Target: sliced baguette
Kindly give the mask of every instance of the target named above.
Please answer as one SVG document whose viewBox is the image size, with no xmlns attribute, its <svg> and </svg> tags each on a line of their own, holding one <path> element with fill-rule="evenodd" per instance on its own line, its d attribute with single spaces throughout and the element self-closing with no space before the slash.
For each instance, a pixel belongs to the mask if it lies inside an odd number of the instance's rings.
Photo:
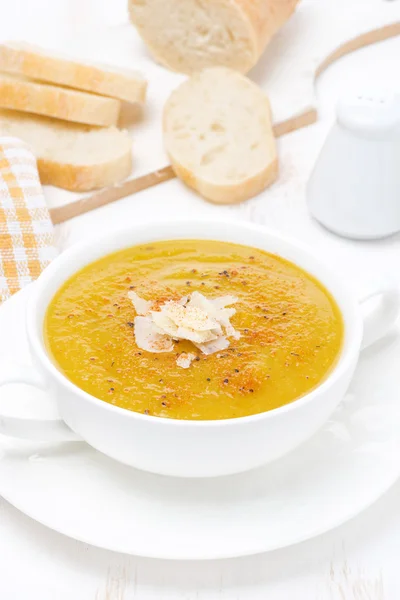
<svg viewBox="0 0 400 600">
<path fill-rule="evenodd" d="M 121 104 L 118 100 L 95 95 L 70 89 L 39 83 L 9 75 L 0 74 L 0 107 L 43 115 L 74 122 L 102 126 L 117 125 Z"/>
<path fill-rule="evenodd" d="M 268 99 L 257 86 L 243 75 L 224 67 L 215 67 L 200 72 L 179 86 L 171 95 L 165 106 L 163 124 L 165 147 L 176 175 L 207 199 L 220 204 L 236 203 L 247 199 L 259 193 L 276 179 L 278 172 L 278 164 Z"/>
<path fill-rule="evenodd" d="M 41 182 L 74 191 L 86 191 L 111 185 L 128 177 L 132 168 L 132 142 L 128 133 L 114 128 L 93 128 L 38 116 L 5 110 L 0 110 L 0 135 L 6 134 L 22 139 L 29 145 L 37 159 Z"/>
<path fill-rule="evenodd" d="M 297 0 L 129 0 L 130 17 L 156 60 L 160 63 L 175 71 L 191 74 L 204 68 L 215 66 L 226 66 L 244 73 L 248 72 L 257 62 L 271 38 L 291 15 L 298 1 Z"/>
<path fill-rule="evenodd" d="M 147 83 L 142 76 L 134 71 L 120 69 L 111 66 L 74 61 L 60 54 L 54 53 L 26 43 L 10 41 L 0 45 L 0 71 L 11 73 L 42 81 L 66 86 L 133 103 L 141 103 L 145 102 Z"/>
</svg>

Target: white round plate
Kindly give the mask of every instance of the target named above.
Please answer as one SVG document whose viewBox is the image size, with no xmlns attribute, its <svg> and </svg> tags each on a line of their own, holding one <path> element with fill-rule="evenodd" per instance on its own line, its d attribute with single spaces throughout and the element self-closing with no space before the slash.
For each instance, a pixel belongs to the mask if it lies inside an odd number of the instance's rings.
<svg viewBox="0 0 400 600">
<path fill-rule="evenodd" d="M 362 355 L 351 391 L 327 425 L 312 439 L 286 458 L 246 474 L 206 480 L 181 480 L 147 474 L 116 463 L 82 443 L 45 444 L 0 437 L 0 494 L 13 505 L 34 519 L 63 534 L 96 546 L 129 554 L 168 559 L 212 559 L 247 555 L 284 547 L 330 530 L 368 507 L 393 484 L 400 472 L 400 333 L 396 330 L 382 342 Z M 30 361 L 24 329 L 25 304 L 30 292 L 28 287 L 0 307 L 0 354 L 17 361 Z M 1 391 L 1 410 L 10 414 L 54 414 L 53 402 L 43 393 L 24 386 L 9 386 Z"/>
</svg>

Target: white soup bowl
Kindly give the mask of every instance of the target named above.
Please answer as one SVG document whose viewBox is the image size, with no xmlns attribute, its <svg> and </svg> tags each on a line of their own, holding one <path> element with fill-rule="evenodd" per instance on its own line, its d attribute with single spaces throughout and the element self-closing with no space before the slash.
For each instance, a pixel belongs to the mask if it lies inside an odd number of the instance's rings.
<svg viewBox="0 0 400 600">
<path fill-rule="evenodd" d="M 27 383 L 47 390 L 56 403 L 61 418 L 57 420 L 24 419 L 2 415 L 0 419 L 0 432 L 7 435 L 44 441 L 62 441 L 83 440 L 109 457 L 133 467 L 158 474 L 183 477 L 205 477 L 226 475 L 246 471 L 281 457 L 309 438 L 326 422 L 345 394 L 354 372 L 362 345 L 370 344 L 387 331 L 397 317 L 400 304 L 398 290 L 381 290 L 381 305 L 364 319 L 360 305 L 338 274 L 297 243 L 287 241 L 262 227 L 236 222 L 201 220 L 184 220 L 131 226 L 109 233 L 106 237 L 74 246 L 54 260 L 33 285 L 27 308 L 27 331 L 33 366 L 19 366 L 2 361 L 0 379 L 0 386 L 10 383 Z M 43 328 L 45 313 L 55 293 L 68 278 L 84 266 L 112 252 L 138 244 L 171 239 L 206 239 L 243 244 L 276 254 L 295 263 L 317 278 L 333 295 L 342 313 L 345 327 L 343 348 L 336 366 L 325 380 L 308 394 L 287 405 L 261 414 L 224 420 L 192 421 L 153 417 L 120 408 L 96 398 L 78 388 L 61 373 L 47 352 L 44 341 Z"/>
</svg>

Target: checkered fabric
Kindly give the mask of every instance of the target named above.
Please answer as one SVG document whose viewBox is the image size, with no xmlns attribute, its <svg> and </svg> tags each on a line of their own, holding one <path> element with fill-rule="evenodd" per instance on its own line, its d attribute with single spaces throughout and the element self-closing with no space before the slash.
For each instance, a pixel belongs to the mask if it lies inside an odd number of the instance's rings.
<svg viewBox="0 0 400 600">
<path fill-rule="evenodd" d="M 56 255 L 53 236 L 53 226 L 46 205 L 37 170 L 35 158 L 25 143 L 15 138 L 7 137 L 0 137 L 0 301 L 2 302 L 29 283 L 35 280 L 49 263 Z"/>
</svg>

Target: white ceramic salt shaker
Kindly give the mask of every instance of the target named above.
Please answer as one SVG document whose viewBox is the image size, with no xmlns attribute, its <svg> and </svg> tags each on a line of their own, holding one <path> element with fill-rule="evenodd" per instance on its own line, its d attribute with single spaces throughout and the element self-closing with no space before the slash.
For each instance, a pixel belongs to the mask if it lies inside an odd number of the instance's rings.
<svg viewBox="0 0 400 600">
<path fill-rule="evenodd" d="M 339 235 L 355 239 L 376 239 L 388 236 L 400 230 L 400 94 L 391 94 L 367 93 L 341 99 L 337 106 L 337 119 L 325 143 L 309 180 L 307 188 L 307 203 L 312 216 L 328 229 Z"/>
</svg>

